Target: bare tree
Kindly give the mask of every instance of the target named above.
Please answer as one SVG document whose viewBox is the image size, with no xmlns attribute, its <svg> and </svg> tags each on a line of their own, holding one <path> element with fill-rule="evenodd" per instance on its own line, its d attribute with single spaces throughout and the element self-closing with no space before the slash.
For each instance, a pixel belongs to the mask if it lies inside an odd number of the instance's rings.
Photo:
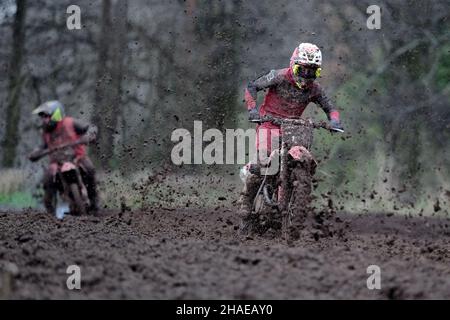
<svg viewBox="0 0 450 320">
<path fill-rule="evenodd" d="M 206 80 L 202 88 L 206 95 L 206 106 L 209 110 L 205 118 L 206 122 L 211 125 L 220 128 L 224 128 L 225 123 L 232 123 L 235 118 L 236 105 L 238 94 L 240 88 L 239 83 L 235 81 L 239 76 L 238 48 L 240 37 L 240 28 L 236 21 L 238 21 L 242 6 L 242 2 L 238 0 L 222 2 L 201 1 L 199 4 L 200 13 L 196 28 L 196 32 L 200 40 L 208 45 L 210 51 L 207 54 L 207 63 L 202 70 L 201 79 Z"/>
<path fill-rule="evenodd" d="M 107 94 L 108 82 L 110 81 L 110 77 L 108 70 L 107 62 L 109 58 L 111 41 L 111 0 L 102 0 L 102 16 L 101 29 L 98 44 L 97 80 L 95 92 L 94 109 L 92 115 L 92 122 L 96 124 L 98 128 L 98 142 L 96 151 L 94 153 L 96 159 L 104 164 L 106 163 L 108 158 L 106 158 L 104 153 L 107 148 L 106 143 L 106 137 L 107 125 L 104 112 L 108 107 L 105 102 Z"/>
<path fill-rule="evenodd" d="M 123 65 L 127 44 L 127 20 L 128 0 L 117 1 L 113 4 L 110 0 L 103 0 L 102 5 L 102 23 L 98 53 L 97 78 L 97 85 L 95 97 L 95 108 L 93 111 L 92 121 L 98 126 L 99 132 L 98 143 L 95 155 L 105 169 L 111 165 L 110 160 L 114 158 L 114 138 L 117 128 L 118 117 L 120 113 L 120 106 L 122 102 L 122 80 L 124 73 Z"/>
<path fill-rule="evenodd" d="M 6 128 L 3 143 L 3 155 L 2 164 L 6 167 L 13 167 L 16 156 L 16 149 L 20 137 L 18 131 L 18 126 L 20 119 L 20 113 L 21 109 L 20 104 L 20 98 L 22 86 L 23 85 L 22 68 L 24 52 L 25 34 L 26 0 L 16 0 L 16 12 L 13 27 L 13 47 L 9 70 L 9 86 L 8 90 L 9 94 L 6 112 Z"/>
</svg>

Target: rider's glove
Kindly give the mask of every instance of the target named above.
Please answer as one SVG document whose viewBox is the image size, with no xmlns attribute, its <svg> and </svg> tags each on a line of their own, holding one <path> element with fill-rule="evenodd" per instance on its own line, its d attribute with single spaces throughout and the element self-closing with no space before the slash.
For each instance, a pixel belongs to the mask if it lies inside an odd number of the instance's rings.
<svg viewBox="0 0 450 320">
<path fill-rule="evenodd" d="M 344 132 L 344 128 L 342 126 L 339 120 L 333 119 L 331 119 L 330 122 L 331 129 L 334 131 L 340 132 Z"/>
<path fill-rule="evenodd" d="M 35 150 L 28 155 L 28 159 L 33 162 L 34 162 L 38 161 L 41 157 L 41 151 L 43 150 L 39 149 L 36 149 L 38 150 Z"/>
<path fill-rule="evenodd" d="M 252 108 L 254 109 L 249 110 L 248 116 L 248 120 L 251 121 L 257 120 L 260 119 L 259 110 L 258 112 L 257 108 Z"/>
<path fill-rule="evenodd" d="M 91 137 L 88 135 L 86 134 L 82 136 L 79 140 L 79 142 L 83 144 L 87 144 L 91 142 Z"/>
</svg>

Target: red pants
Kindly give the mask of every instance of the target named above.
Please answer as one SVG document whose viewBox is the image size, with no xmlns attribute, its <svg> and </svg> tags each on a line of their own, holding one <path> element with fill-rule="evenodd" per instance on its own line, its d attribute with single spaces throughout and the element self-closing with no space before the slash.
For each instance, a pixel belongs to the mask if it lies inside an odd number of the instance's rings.
<svg viewBox="0 0 450 320">
<path fill-rule="evenodd" d="M 280 147 L 280 127 L 270 122 L 265 122 L 257 126 L 256 130 L 257 134 L 256 141 L 256 150 L 267 150 L 267 156 L 272 152 L 272 144 L 275 148 Z"/>
</svg>

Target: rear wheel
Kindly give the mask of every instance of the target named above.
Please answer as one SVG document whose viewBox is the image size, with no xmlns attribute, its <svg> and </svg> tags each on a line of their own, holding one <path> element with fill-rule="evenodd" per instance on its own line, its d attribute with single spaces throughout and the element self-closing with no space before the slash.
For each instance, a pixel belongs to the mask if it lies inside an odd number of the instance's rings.
<svg viewBox="0 0 450 320">
<path fill-rule="evenodd" d="M 73 210 L 75 214 L 80 215 L 84 215 L 87 213 L 85 204 L 81 195 L 78 184 L 74 183 L 71 183 L 69 187 L 71 195 L 71 200 L 72 202 L 71 207 L 71 211 Z"/>
</svg>

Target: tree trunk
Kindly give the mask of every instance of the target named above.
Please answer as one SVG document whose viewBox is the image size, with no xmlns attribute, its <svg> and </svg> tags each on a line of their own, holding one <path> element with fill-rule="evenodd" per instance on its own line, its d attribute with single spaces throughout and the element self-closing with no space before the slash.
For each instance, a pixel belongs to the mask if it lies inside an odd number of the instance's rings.
<svg viewBox="0 0 450 320">
<path fill-rule="evenodd" d="M 102 13 L 101 32 L 99 42 L 97 70 L 97 76 L 94 108 L 92 116 L 92 122 L 98 127 L 97 146 L 94 155 L 95 160 L 103 165 L 107 162 L 107 159 L 103 153 L 105 149 L 104 143 L 105 139 L 106 123 L 104 117 L 104 109 L 107 108 L 104 101 L 106 97 L 107 86 L 110 76 L 107 72 L 108 71 L 107 64 L 110 50 L 111 12 L 111 0 L 102 0 Z"/>
<path fill-rule="evenodd" d="M 114 24 L 111 23 L 111 18 L 112 10 L 111 0 L 103 0 L 102 19 L 102 26 L 98 56 L 97 87 L 95 99 L 95 107 L 92 118 L 92 122 L 98 127 L 98 137 L 97 148 L 94 154 L 96 159 L 103 168 L 110 168 L 114 159 L 114 135 L 116 131 L 120 105 L 122 100 L 121 95 L 121 86 L 123 74 L 123 65 L 126 48 L 127 18 L 128 4 L 127 0 L 116 1 L 113 8 Z"/>
<path fill-rule="evenodd" d="M 16 156 L 16 148 L 18 144 L 19 136 L 18 131 L 20 116 L 20 106 L 19 102 L 23 81 L 21 74 L 22 64 L 24 52 L 25 30 L 26 0 L 17 0 L 16 3 L 17 9 L 13 26 L 13 49 L 9 71 L 9 94 L 6 113 L 6 125 L 5 136 L 3 142 L 3 156 L 2 163 L 4 167 L 13 167 Z"/>
<path fill-rule="evenodd" d="M 118 118 L 121 113 L 122 97 L 122 80 L 124 77 L 124 61 L 127 49 L 127 28 L 128 24 L 127 20 L 128 6 L 128 0 L 120 0 L 115 4 L 114 11 L 114 16 L 115 24 L 114 33 L 116 36 L 114 43 L 113 52 L 111 59 L 111 84 L 109 110 L 108 108 L 109 120 L 109 129 L 106 133 L 106 139 L 108 148 L 105 153 L 112 158 L 115 156 L 114 151 L 114 135 L 117 134 Z M 126 117 L 125 113 L 123 116 Z"/>
<path fill-rule="evenodd" d="M 208 57 L 208 64 L 207 73 L 202 77 L 205 82 L 206 102 L 210 111 L 206 116 L 204 120 L 210 126 L 220 129 L 224 129 L 226 123 L 233 123 L 236 116 L 236 109 L 239 86 L 237 81 L 239 74 L 238 47 L 240 36 L 239 26 L 235 22 L 239 17 L 242 4 L 241 0 L 232 0 L 234 1 L 213 3 L 206 1 L 201 2 L 204 14 L 198 21 L 197 32 L 200 37 L 207 41 L 211 41 L 213 45 Z"/>
</svg>

